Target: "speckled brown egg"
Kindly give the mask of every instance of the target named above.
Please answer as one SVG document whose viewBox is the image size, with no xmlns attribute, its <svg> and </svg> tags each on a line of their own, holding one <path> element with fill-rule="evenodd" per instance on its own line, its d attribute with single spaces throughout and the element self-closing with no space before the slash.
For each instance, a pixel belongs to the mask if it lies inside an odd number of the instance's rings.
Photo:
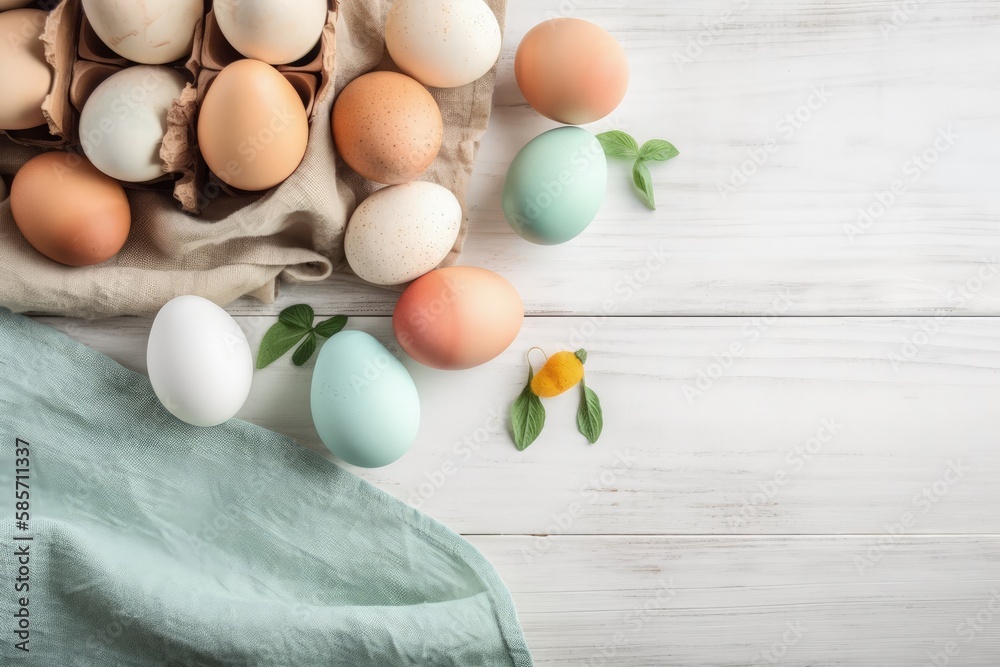
<svg viewBox="0 0 1000 667">
<path fill-rule="evenodd" d="M 16 175 L 11 187 L 10 204 L 15 223 L 27 241 L 42 254 L 57 262 L 71 266 L 87 266 L 102 263 L 117 254 L 126 242 L 131 226 L 130 206 L 122 186 L 116 181 L 101 172 L 82 156 L 63 152 L 49 152 L 37 156 L 23 165 Z"/>
<path fill-rule="evenodd" d="M 443 120 L 438 105 L 426 88 L 408 76 L 392 72 L 372 72 L 357 79 L 344 88 L 335 104 L 332 121 L 334 137 L 338 152 L 346 163 L 363 177 L 376 182 L 390 185 L 408 183 L 417 178 L 434 160 L 440 149 L 443 136 Z"/>
</svg>

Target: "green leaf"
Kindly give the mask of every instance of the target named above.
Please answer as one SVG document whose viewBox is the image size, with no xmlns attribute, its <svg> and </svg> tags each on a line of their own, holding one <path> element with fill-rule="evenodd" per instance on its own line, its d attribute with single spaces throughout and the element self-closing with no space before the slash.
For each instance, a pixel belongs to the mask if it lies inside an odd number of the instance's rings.
<svg viewBox="0 0 1000 667">
<path fill-rule="evenodd" d="M 642 160 L 637 160 L 633 166 L 633 180 L 635 185 L 644 196 L 644 199 L 648 207 L 654 211 L 656 207 L 651 175 L 647 166 Z"/>
<path fill-rule="evenodd" d="M 597 135 L 597 138 L 601 144 L 607 156 L 616 158 L 637 159 L 639 156 L 639 146 L 635 139 L 630 135 L 622 131 L 614 130 Z"/>
<path fill-rule="evenodd" d="M 345 327 L 348 321 L 347 316 L 339 315 L 320 323 L 315 328 L 315 332 L 319 335 L 325 338 L 329 338 L 338 333 Z"/>
<path fill-rule="evenodd" d="M 601 436 L 603 429 L 603 414 L 600 400 L 596 393 L 581 382 L 582 396 L 577 418 L 579 431 L 586 437 L 591 444 L 595 444 Z"/>
<path fill-rule="evenodd" d="M 588 353 L 585 349 L 581 349 L 575 352 L 575 356 L 579 359 L 581 363 L 585 365 L 587 361 L 588 357 Z"/>
<path fill-rule="evenodd" d="M 680 152 L 670 143 L 663 140 L 654 139 L 647 142 L 639 151 L 639 159 L 645 161 L 654 161 L 661 162 L 670 160 L 678 156 Z"/>
<path fill-rule="evenodd" d="M 300 346 L 295 352 L 292 359 L 293 363 L 297 366 L 303 366 L 312 356 L 315 352 L 317 347 L 317 335 L 313 332 L 309 332 Z"/>
<path fill-rule="evenodd" d="M 313 308 L 304 304 L 288 307 L 280 313 L 278 319 L 282 323 L 291 328 L 297 328 L 301 330 L 310 331 L 313 329 L 313 323 L 315 316 Z"/>
<path fill-rule="evenodd" d="M 543 429 L 545 421 L 545 411 L 540 399 L 531 391 L 531 382 L 533 378 L 533 370 L 529 368 L 528 380 L 527 384 L 512 406 L 511 413 L 511 420 L 516 448 L 522 452 L 535 441 Z"/>
<path fill-rule="evenodd" d="M 264 369 L 292 349 L 310 331 L 290 326 L 283 322 L 279 321 L 268 330 L 262 340 L 258 353 L 256 365 L 257 369 Z"/>
</svg>

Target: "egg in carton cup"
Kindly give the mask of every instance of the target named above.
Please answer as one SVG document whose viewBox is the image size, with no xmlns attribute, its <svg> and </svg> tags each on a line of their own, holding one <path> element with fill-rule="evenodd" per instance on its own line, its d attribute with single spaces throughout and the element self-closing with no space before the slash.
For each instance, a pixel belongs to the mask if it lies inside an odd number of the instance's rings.
<svg viewBox="0 0 1000 667">
<path fill-rule="evenodd" d="M 326 0 L 326 17 L 317 43 L 302 57 L 292 62 L 273 66 L 291 85 L 303 103 L 310 128 L 315 121 L 322 102 L 333 90 L 336 49 L 335 29 L 339 4 L 337 0 Z M 203 38 L 200 42 L 201 50 L 198 60 L 201 68 L 197 81 L 196 107 L 199 111 L 207 92 L 221 71 L 230 65 L 248 58 L 230 43 L 220 27 L 213 9 L 205 16 Z M 185 211 L 197 213 L 210 201 L 220 194 L 232 196 L 262 196 L 265 192 L 243 190 L 228 184 L 211 171 L 198 150 L 194 181 L 179 184 L 179 191 L 174 194 L 181 202 Z M 197 144 L 197 113 L 191 123 L 189 136 Z"/>
<path fill-rule="evenodd" d="M 131 189 L 157 190 L 174 195 L 187 182 L 194 181 L 196 164 L 193 140 L 190 134 L 192 108 L 195 104 L 196 89 L 191 81 L 193 77 L 188 69 L 178 70 L 171 68 L 185 76 L 185 85 L 181 95 L 173 101 L 167 116 L 167 131 L 160 148 L 159 156 L 162 164 L 163 175 L 141 182 L 119 180 L 124 187 Z M 81 59 L 75 62 L 69 96 L 70 103 L 77 114 L 81 114 L 87 102 L 98 87 L 112 76 L 132 68 L 112 64 Z M 85 145 L 89 138 L 82 129 L 78 132 L 80 145 Z"/>
<path fill-rule="evenodd" d="M 46 60 L 53 71 L 52 85 L 41 107 L 46 123 L 37 127 L 23 130 L 0 131 L 0 136 L 18 144 L 46 148 L 61 148 L 76 142 L 76 114 L 69 101 L 69 94 L 73 64 L 76 58 L 76 27 L 81 12 L 78 0 L 64 0 L 47 14 L 41 34 Z M 30 9 L 40 9 L 37 2 L 26 7 Z"/>
<path fill-rule="evenodd" d="M 77 44 L 77 57 L 82 60 L 117 66 L 121 68 L 133 66 L 139 63 L 127 59 L 112 50 L 98 35 L 82 8 L 79 12 L 79 22 Z M 201 67 L 200 63 L 201 45 L 203 38 L 205 21 L 203 16 L 195 27 L 191 52 L 166 65 L 178 69 L 186 69 L 195 77 Z M 80 0 L 64 0 L 63 4 L 80 4 Z M 211 4 L 210 0 L 205 1 L 205 12 L 209 11 Z"/>
<path fill-rule="evenodd" d="M 199 148 L 195 167 L 196 177 L 189 188 L 183 189 L 184 199 L 179 198 L 186 211 L 198 212 L 209 201 L 221 193 L 231 196 L 262 196 L 264 191 L 257 190 L 243 190 L 227 183 L 210 169 L 201 154 Z M 280 75 L 291 85 L 302 104 L 307 117 L 312 121 L 320 100 L 319 95 L 320 78 L 314 74 L 302 71 L 283 71 L 279 69 Z M 198 76 L 195 106 L 199 111 L 212 85 L 222 72 L 204 68 Z M 192 118 L 191 130 L 192 143 L 197 141 L 197 118 Z"/>
</svg>

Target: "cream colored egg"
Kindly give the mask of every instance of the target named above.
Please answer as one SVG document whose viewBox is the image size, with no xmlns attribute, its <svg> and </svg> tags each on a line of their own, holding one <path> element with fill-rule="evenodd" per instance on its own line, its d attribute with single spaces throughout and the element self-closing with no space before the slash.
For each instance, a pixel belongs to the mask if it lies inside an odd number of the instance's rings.
<svg viewBox="0 0 1000 667">
<path fill-rule="evenodd" d="M 46 123 L 41 107 L 52 85 L 53 73 L 45 59 L 44 46 L 40 38 L 44 30 L 47 14 L 41 10 L 31 9 L 17 9 L 0 13 L 0 130 L 21 130 L 36 127 Z"/>
<path fill-rule="evenodd" d="M 92 163 L 105 174 L 126 182 L 142 182 L 156 179 L 164 174 L 160 150 L 167 127 L 167 115 L 174 101 L 184 89 L 185 81 L 182 75 L 174 69 L 161 66 L 137 66 L 121 70 L 100 84 L 88 98 L 80 117 L 79 132 L 83 150 Z"/>
<path fill-rule="evenodd" d="M 166 64 L 191 55 L 195 29 L 204 12 L 204 0 L 82 0 L 85 13 L 97 36 L 116 53 L 127 59 L 144 64 Z"/>
<path fill-rule="evenodd" d="M 401 70 L 427 86 L 446 88 L 458 87 L 474 82 L 490 71 L 499 58 L 502 44 L 501 30 L 493 11 L 481 0 L 398 0 L 387 16 L 385 39 L 388 51 Z"/>
<path fill-rule="evenodd" d="M 273 65 L 280 65 L 294 62 L 306 56 L 319 41 L 326 22 L 328 11 L 327 0 L 215 0 L 213 7 L 216 20 L 222 33 L 234 48 L 246 57 L 260 60 Z"/>
<path fill-rule="evenodd" d="M 408 184 L 391 186 L 377 191 L 361 204 L 352 217 L 346 232 L 345 251 L 350 266 L 358 276 L 369 282 L 380 285 L 396 285 L 412 281 L 434 269 L 446 258 L 453 247 L 460 231 L 463 217 L 462 207 L 451 191 L 437 184 L 425 182 L 413 182 Z"/>
</svg>

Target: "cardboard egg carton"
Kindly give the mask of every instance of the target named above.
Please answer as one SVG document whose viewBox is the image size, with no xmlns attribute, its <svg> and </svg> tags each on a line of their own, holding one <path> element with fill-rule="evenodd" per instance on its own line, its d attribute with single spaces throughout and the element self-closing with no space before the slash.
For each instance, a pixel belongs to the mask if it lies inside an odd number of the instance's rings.
<svg viewBox="0 0 1000 667">
<path fill-rule="evenodd" d="M 184 74 L 189 83 L 168 113 L 167 130 L 160 153 L 164 168 L 164 176 L 148 183 L 123 183 L 124 187 L 162 190 L 173 194 L 185 212 L 196 214 L 216 196 L 263 195 L 234 190 L 211 175 L 197 148 L 197 117 L 201 102 L 210 85 L 221 69 L 242 57 L 227 41 L 215 21 L 210 0 L 206 0 L 204 17 L 197 26 L 191 56 L 168 65 Z M 83 12 L 80 0 L 62 0 L 49 14 L 43 37 L 47 59 L 55 71 L 53 87 L 43 106 L 48 126 L 15 132 L 0 132 L 0 136 L 19 144 L 72 150 L 80 146 L 79 115 L 86 101 L 100 83 L 116 72 L 137 64 L 119 56 L 99 39 Z M 335 55 L 335 29 L 338 0 L 329 0 L 327 22 L 318 45 L 302 61 L 276 67 L 292 85 L 302 100 L 310 122 L 314 121 L 322 100 L 332 92 Z"/>
</svg>

